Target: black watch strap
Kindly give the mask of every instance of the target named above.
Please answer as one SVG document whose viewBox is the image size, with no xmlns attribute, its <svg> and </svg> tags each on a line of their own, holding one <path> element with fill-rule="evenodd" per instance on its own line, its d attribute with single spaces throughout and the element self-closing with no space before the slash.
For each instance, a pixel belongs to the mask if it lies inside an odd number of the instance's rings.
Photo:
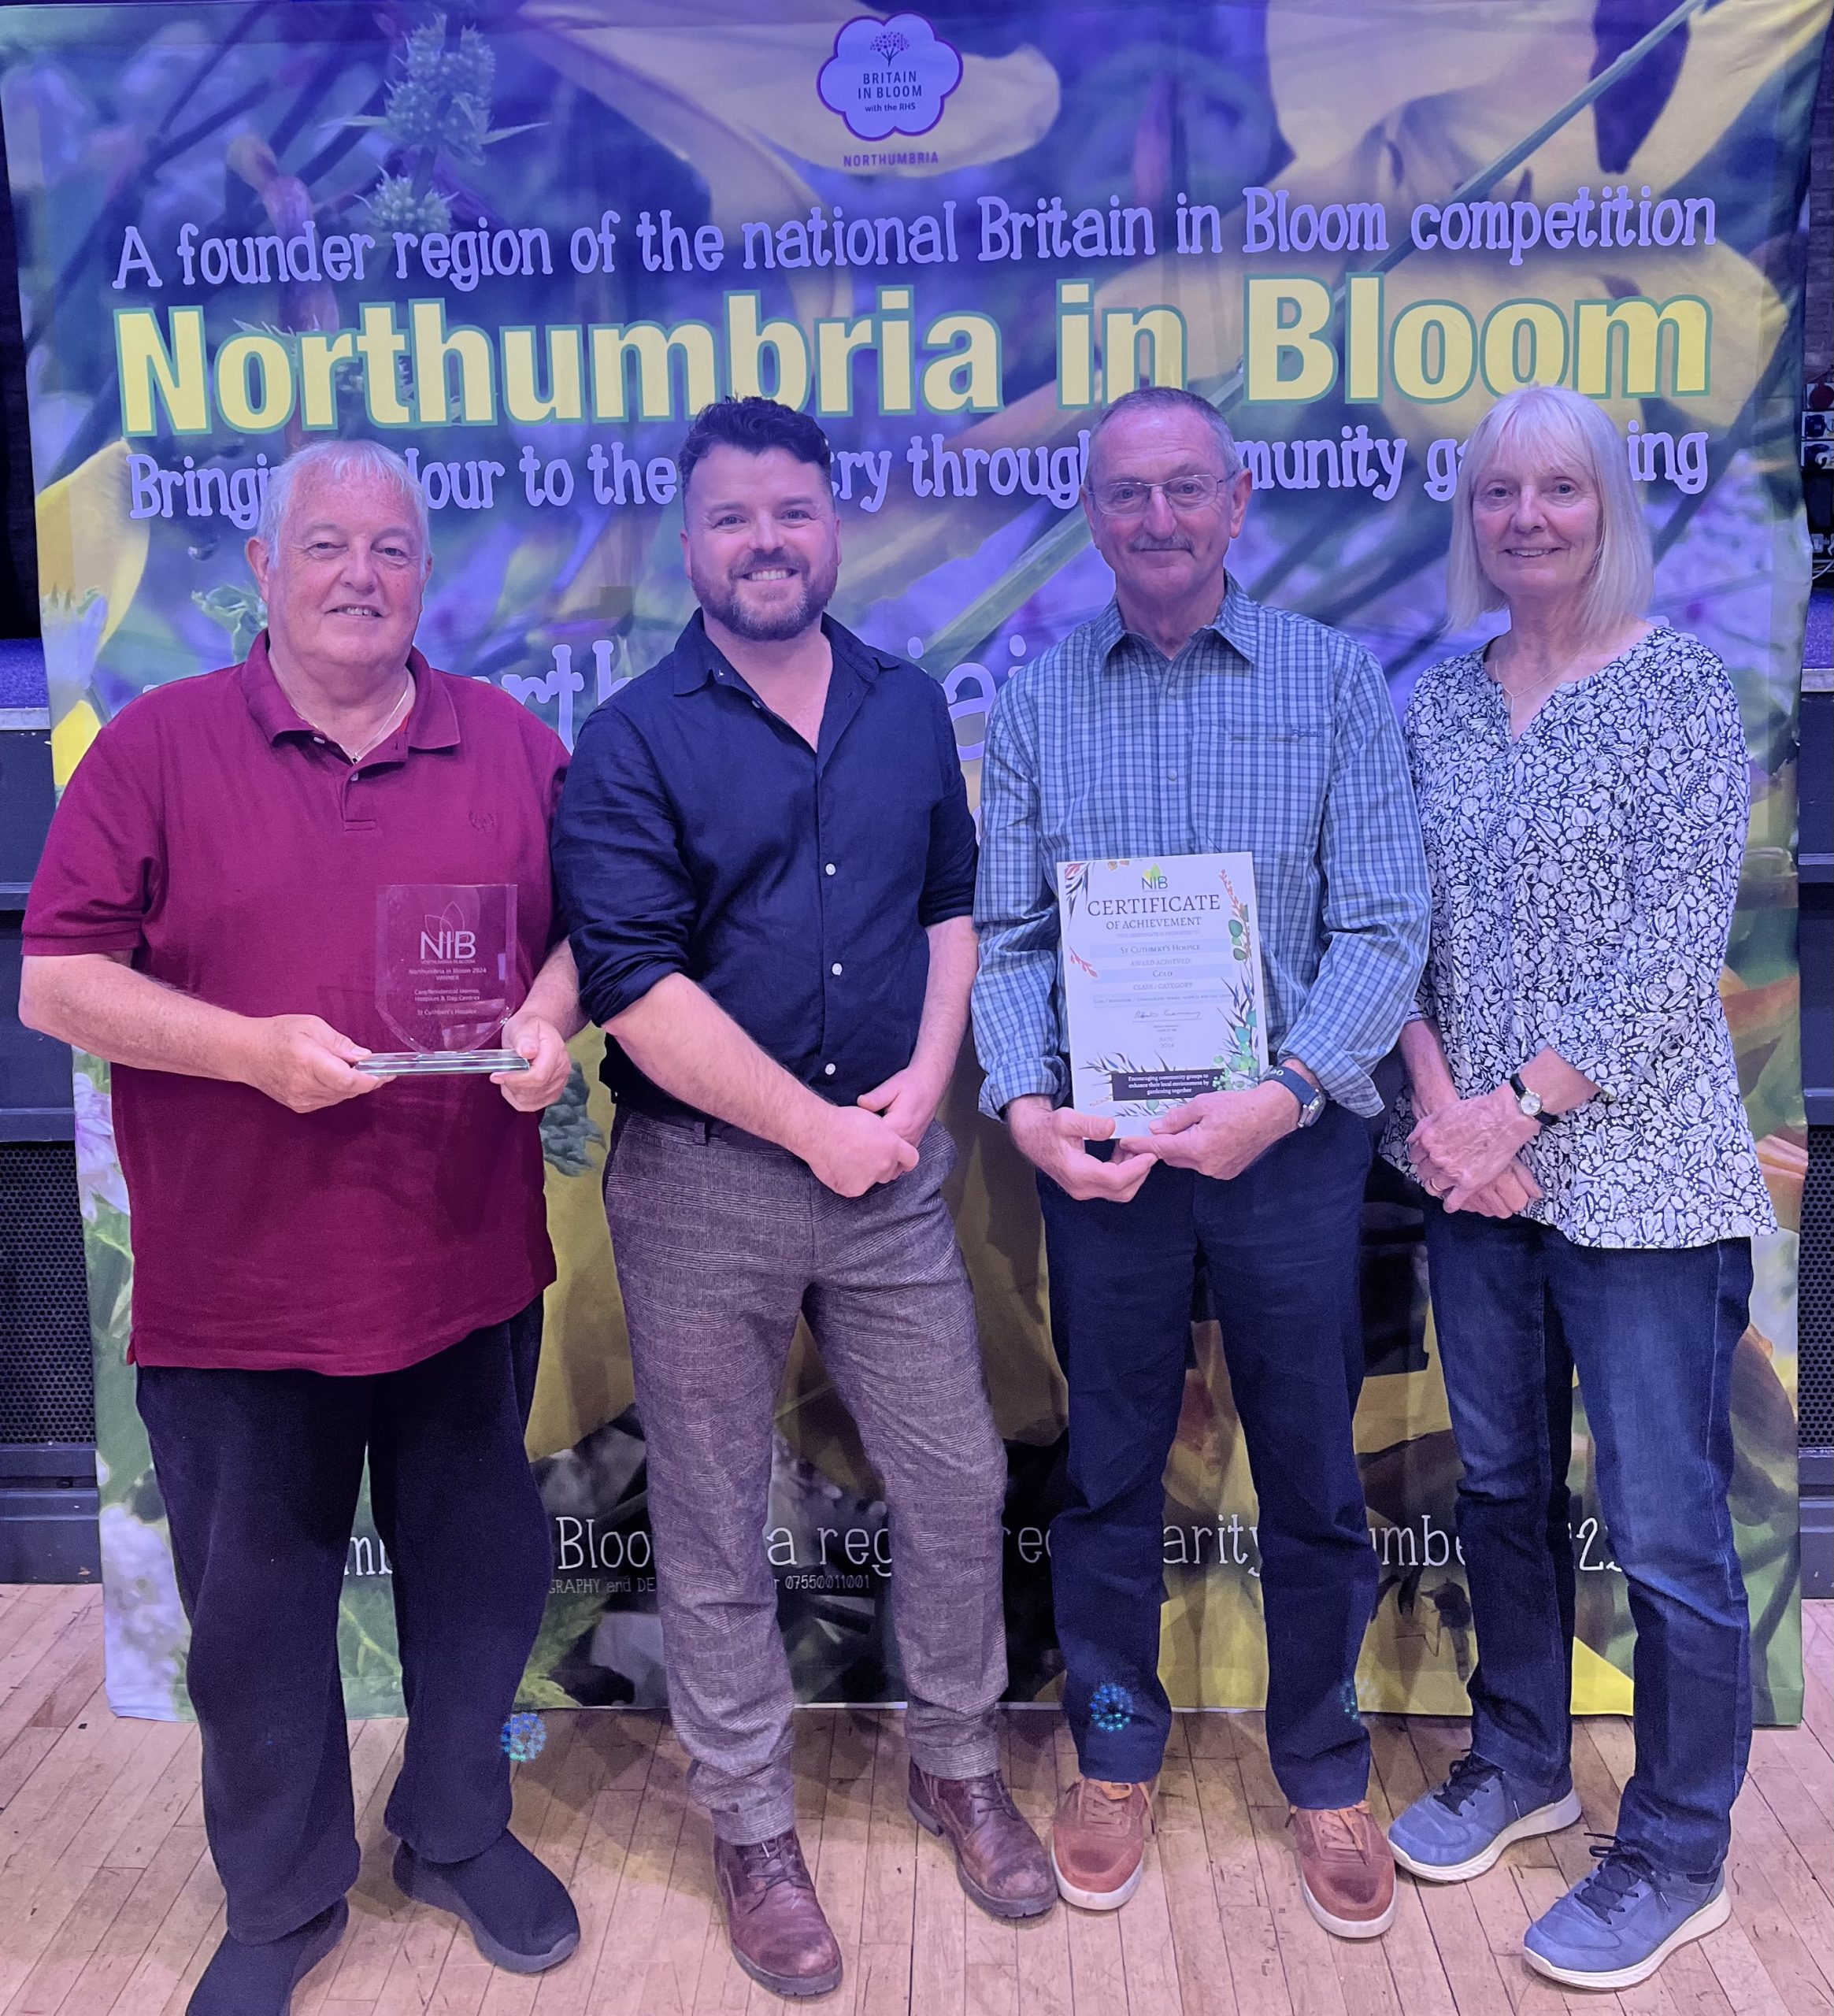
<svg viewBox="0 0 1834 2016">
<path fill-rule="evenodd" d="M 1544 1129 L 1554 1125 L 1558 1116 L 1547 1110 L 1537 1095 L 1525 1083 L 1519 1073 L 1511 1073 L 1508 1082 L 1521 1109 L 1525 1115 L 1533 1117 L 1539 1127 Z"/>
</svg>

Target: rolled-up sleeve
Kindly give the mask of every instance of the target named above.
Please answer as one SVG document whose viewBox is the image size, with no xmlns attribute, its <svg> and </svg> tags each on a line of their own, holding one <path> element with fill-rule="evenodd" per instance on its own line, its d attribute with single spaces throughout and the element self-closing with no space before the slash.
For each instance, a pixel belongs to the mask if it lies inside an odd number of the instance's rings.
<svg viewBox="0 0 1834 2016">
<path fill-rule="evenodd" d="M 1539 1038 L 1612 1099 L 1623 1095 L 1648 1073 L 1654 1060 L 1714 1009 L 1737 898 L 1749 813 L 1749 762 L 1734 687 L 1723 666 L 1713 661 L 1713 675 L 1686 699 L 1671 705 L 1652 734 L 1637 779 L 1638 830 L 1633 843 L 1631 904 L 1614 957 L 1594 988 L 1554 1016 Z"/>
<path fill-rule="evenodd" d="M 919 921 L 924 928 L 972 914 L 975 898 L 977 848 L 974 826 L 947 705 L 939 687 L 935 690 L 936 747 L 941 788 L 932 812 L 924 884 L 919 899 Z"/>
<path fill-rule="evenodd" d="M 1429 935 L 1431 893 L 1402 736 L 1380 668 L 1369 652 L 1352 653 L 1338 684 L 1329 784 L 1321 824 L 1318 861 L 1323 884 L 1321 962 L 1313 982 L 1280 1049 L 1307 1065 L 1330 1098 L 1365 1117 L 1380 1114 L 1382 1102 L 1371 1075 L 1415 1010 Z"/>
<path fill-rule="evenodd" d="M 998 697 L 989 721 L 981 777 L 981 843 L 974 915 L 980 934 L 980 962 L 971 1002 L 976 1051 L 986 1077 L 980 1097 L 981 1110 L 997 1118 L 1013 1098 L 1041 1094 L 1059 1103 L 1067 1095 L 1057 1002 L 1059 924 L 1056 897 L 1046 871 L 1040 837 L 1036 738 L 1021 677 L 1011 680 Z"/>
<path fill-rule="evenodd" d="M 78 765 L 56 809 L 29 895 L 23 934 L 23 952 L 29 957 L 142 952 L 146 943 L 146 921 L 158 899 L 165 876 L 164 824 L 157 796 L 157 750 L 144 729 L 145 715 L 129 709 L 103 728 Z"/>
<path fill-rule="evenodd" d="M 664 977 L 687 969 L 695 896 L 680 850 L 678 819 L 650 750 L 638 728 L 614 702 L 588 716 L 569 769 L 553 828 L 553 865 L 578 976 L 581 1006 L 592 1023 L 604 1025 L 639 1000 Z"/>
</svg>

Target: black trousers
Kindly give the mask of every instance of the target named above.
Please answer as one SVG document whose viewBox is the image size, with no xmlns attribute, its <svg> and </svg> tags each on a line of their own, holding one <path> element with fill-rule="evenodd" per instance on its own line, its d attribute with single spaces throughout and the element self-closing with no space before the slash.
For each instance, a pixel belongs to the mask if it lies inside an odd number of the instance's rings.
<svg viewBox="0 0 1834 2016">
<path fill-rule="evenodd" d="M 396 1373 L 343 1379 L 313 1373 L 141 1366 L 136 1392 L 169 1519 L 180 1590 L 192 1629 L 186 1678 L 202 1736 L 205 1824 L 235 1937 L 254 1944 L 282 1937 L 346 1893 L 359 1869 L 338 1647 L 338 1606 L 366 1455 L 375 1521 L 389 1556 L 408 1722 L 402 1769 L 384 1815 L 388 1829 L 430 1860 L 457 1861 L 487 1847 L 508 1824 L 512 1796 L 501 1733 L 539 1628 L 552 1570 L 550 1535 L 523 1443 L 541 1340 L 539 1301 L 509 1321 L 482 1329 L 429 1358 Z"/>
</svg>

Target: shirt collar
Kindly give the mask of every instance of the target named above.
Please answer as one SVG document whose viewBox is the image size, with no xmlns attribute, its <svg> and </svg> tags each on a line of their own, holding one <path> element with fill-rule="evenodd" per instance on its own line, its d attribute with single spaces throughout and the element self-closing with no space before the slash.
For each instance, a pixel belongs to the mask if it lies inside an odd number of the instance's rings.
<svg viewBox="0 0 1834 2016">
<path fill-rule="evenodd" d="M 458 747 L 461 739 L 456 713 L 449 692 L 417 648 L 410 647 L 406 665 L 415 682 L 415 699 L 404 725 L 365 759 L 365 762 L 382 759 L 398 744 L 407 749 L 429 750 Z M 285 736 L 317 736 L 320 732 L 292 706 L 272 670 L 265 628 L 257 637 L 240 669 L 240 682 L 250 713 L 272 746 Z"/>
<path fill-rule="evenodd" d="M 1259 655 L 1261 643 L 1261 606 L 1243 591 L 1233 574 L 1226 576 L 1225 590 L 1216 617 L 1203 627 L 1230 644 L 1242 658 L 1252 665 Z M 1112 598 L 1104 610 L 1095 619 L 1094 641 L 1104 665 L 1129 633 L 1119 610 L 1117 599 Z"/>
<path fill-rule="evenodd" d="M 710 682 L 721 669 L 743 686 L 746 683 L 706 632 L 702 612 L 697 609 L 680 635 L 673 652 L 672 690 L 678 695 L 690 694 Z M 899 662 L 895 655 L 869 647 L 845 627 L 825 614 L 821 619 L 821 629 L 829 642 L 836 665 L 854 671 L 870 683 L 880 671 Z"/>
</svg>

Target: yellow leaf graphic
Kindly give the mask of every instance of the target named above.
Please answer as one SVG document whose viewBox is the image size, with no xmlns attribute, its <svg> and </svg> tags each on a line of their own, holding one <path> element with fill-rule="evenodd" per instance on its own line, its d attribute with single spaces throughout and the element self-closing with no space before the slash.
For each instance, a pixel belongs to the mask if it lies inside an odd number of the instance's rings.
<svg viewBox="0 0 1834 2016">
<path fill-rule="evenodd" d="M 88 701 L 81 700 L 54 725 L 50 738 L 55 787 L 61 791 L 99 732 L 100 721 Z"/>
<path fill-rule="evenodd" d="M 150 521 L 129 517 L 128 454 L 124 440 L 110 443 L 39 495 L 35 503 L 41 596 L 80 607 L 92 595 L 103 597 L 108 606 L 100 640 L 105 642 L 120 623 L 137 591 L 146 565 Z"/>
<path fill-rule="evenodd" d="M 1628 1714 L 1632 1709 L 1633 1689 L 1631 1677 L 1617 1668 L 1582 1640 L 1576 1637 L 1573 1645 L 1573 1712 L 1582 1714 Z"/>
</svg>

